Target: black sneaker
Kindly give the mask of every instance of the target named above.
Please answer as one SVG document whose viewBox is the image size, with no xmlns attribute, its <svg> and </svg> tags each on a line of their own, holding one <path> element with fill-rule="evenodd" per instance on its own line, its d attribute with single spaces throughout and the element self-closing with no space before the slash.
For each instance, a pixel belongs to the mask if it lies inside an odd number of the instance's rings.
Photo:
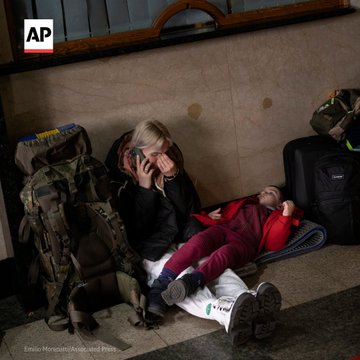
<svg viewBox="0 0 360 360">
<path fill-rule="evenodd" d="M 256 298 L 259 303 L 259 313 L 258 317 L 254 320 L 253 324 L 254 328 L 254 334 L 255 338 L 259 339 L 263 339 L 269 337 L 274 331 L 276 327 L 276 320 L 277 316 L 280 311 L 282 298 L 280 292 L 275 286 L 270 283 L 264 282 L 259 285 L 256 291 Z"/>
<path fill-rule="evenodd" d="M 184 276 L 170 283 L 165 291 L 162 292 L 161 295 L 166 304 L 170 306 L 181 302 L 188 296 L 194 293 L 198 289 L 199 285 L 193 278 L 190 274 L 185 274 Z"/>
<path fill-rule="evenodd" d="M 252 325 L 253 321 L 257 318 L 259 310 L 259 305 L 257 299 L 251 293 L 246 292 L 239 295 L 236 299 L 232 298 L 220 297 L 213 305 L 213 310 L 223 314 L 228 323 L 228 328 L 226 329 L 233 345 L 240 345 L 245 343 L 253 333 Z"/>
<path fill-rule="evenodd" d="M 148 305 L 147 310 L 147 311 L 158 316 L 163 317 L 164 317 L 165 314 L 167 309 L 167 305 L 160 294 L 166 289 L 168 285 L 171 281 L 171 279 L 155 279 L 152 285 L 148 294 L 149 307 Z"/>
</svg>

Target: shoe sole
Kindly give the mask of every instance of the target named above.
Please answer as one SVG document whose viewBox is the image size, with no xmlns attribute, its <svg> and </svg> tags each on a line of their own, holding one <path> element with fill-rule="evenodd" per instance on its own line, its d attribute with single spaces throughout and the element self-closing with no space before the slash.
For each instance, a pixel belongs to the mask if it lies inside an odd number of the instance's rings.
<svg viewBox="0 0 360 360">
<path fill-rule="evenodd" d="M 254 324 L 254 334 L 255 338 L 259 339 L 263 339 L 268 337 L 275 331 L 277 319 L 276 321 L 277 316 L 280 311 L 281 307 L 281 295 L 278 289 L 273 285 L 269 283 L 264 283 L 264 285 L 259 288 L 256 295 L 260 308 L 259 309 L 259 316 L 255 319 Z"/>
<path fill-rule="evenodd" d="M 161 295 L 166 304 L 170 306 L 181 302 L 187 297 L 186 288 L 184 281 L 180 279 L 179 279 L 170 283 L 165 291 L 162 292 Z"/>
<path fill-rule="evenodd" d="M 230 338 L 233 345 L 240 345 L 245 343 L 249 339 L 252 334 L 252 324 L 254 320 L 258 317 L 259 311 L 259 304 L 256 298 L 252 295 L 248 293 L 244 293 L 238 297 L 233 306 L 228 330 L 228 334 Z"/>
</svg>

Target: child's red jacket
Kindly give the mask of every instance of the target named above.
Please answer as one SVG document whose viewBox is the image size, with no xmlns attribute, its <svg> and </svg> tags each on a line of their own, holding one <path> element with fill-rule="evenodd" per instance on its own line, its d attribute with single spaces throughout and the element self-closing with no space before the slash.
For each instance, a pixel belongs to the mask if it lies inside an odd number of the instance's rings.
<svg viewBox="0 0 360 360">
<path fill-rule="evenodd" d="M 268 217 L 263 227 L 262 236 L 258 249 L 258 255 L 262 250 L 273 251 L 281 250 L 285 245 L 291 232 L 291 225 L 298 226 L 301 218 L 303 215 L 303 211 L 296 207 L 292 216 L 282 216 L 282 210 L 273 210 Z M 226 224 L 236 215 L 240 208 L 247 204 L 258 204 L 258 197 L 247 197 L 245 198 L 231 202 L 224 208 L 221 214 L 221 218 L 217 220 L 211 219 L 205 211 L 203 211 L 199 214 L 191 215 L 204 225 L 209 226 L 219 224 Z"/>
</svg>

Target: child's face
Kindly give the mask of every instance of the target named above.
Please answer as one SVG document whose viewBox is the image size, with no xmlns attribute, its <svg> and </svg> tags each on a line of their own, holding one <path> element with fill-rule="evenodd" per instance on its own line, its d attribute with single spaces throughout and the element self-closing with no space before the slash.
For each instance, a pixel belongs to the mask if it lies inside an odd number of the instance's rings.
<svg viewBox="0 0 360 360">
<path fill-rule="evenodd" d="M 271 186 L 267 186 L 262 190 L 258 196 L 260 205 L 269 206 L 275 208 L 280 208 L 282 203 L 281 198 L 281 194 L 279 190 L 275 187 Z"/>
</svg>

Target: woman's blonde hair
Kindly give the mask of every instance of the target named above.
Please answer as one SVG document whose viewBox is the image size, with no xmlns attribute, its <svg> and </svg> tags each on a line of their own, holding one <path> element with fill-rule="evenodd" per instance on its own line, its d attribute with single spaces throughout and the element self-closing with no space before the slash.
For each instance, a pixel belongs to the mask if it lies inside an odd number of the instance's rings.
<svg viewBox="0 0 360 360">
<path fill-rule="evenodd" d="M 135 128 L 133 133 L 131 142 L 133 146 L 142 149 L 152 146 L 156 146 L 160 149 L 163 145 L 165 141 L 168 141 L 170 147 L 172 145 L 172 141 L 171 136 L 166 126 L 157 120 L 146 120 L 137 124 Z"/>
</svg>

